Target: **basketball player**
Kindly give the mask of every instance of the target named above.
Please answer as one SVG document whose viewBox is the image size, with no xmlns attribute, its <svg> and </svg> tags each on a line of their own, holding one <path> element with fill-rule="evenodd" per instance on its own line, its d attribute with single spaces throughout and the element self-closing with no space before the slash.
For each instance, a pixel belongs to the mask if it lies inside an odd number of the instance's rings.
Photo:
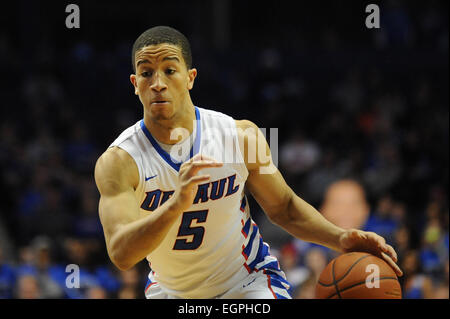
<svg viewBox="0 0 450 319">
<path fill-rule="evenodd" d="M 378 235 L 353 229 L 344 230 L 327 221 L 321 214 L 294 193 L 267 155 L 271 153 L 264 136 L 255 124 L 247 120 L 236 120 L 222 113 L 195 106 L 189 95 L 198 71 L 193 67 L 189 41 L 179 32 L 169 27 L 157 26 L 142 33 L 133 45 L 132 60 L 135 73 L 130 76 L 131 83 L 143 106 L 143 119 L 125 130 L 98 159 L 95 169 L 95 180 L 100 193 L 99 212 L 104 231 L 108 254 L 113 263 L 121 270 L 127 270 L 146 257 L 151 267 L 145 294 L 147 298 L 291 298 L 287 292 L 289 285 L 275 257 L 271 256 L 268 244 L 264 243 L 256 224 L 252 221 L 244 189 L 248 189 L 272 222 L 280 226 L 297 238 L 322 245 L 338 251 L 367 251 L 382 257 L 401 275 L 401 271 L 395 263 L 397 259 L 395 251 Z"/>
</svg>

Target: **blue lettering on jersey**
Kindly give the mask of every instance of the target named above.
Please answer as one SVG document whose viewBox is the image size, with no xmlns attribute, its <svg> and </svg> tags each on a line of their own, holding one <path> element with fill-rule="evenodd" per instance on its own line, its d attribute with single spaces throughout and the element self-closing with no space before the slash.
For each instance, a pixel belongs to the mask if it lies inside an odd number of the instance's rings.
<svg viewBox="0 0 450 319">
<path fill-rule="evenodd" d="M 207 184 L 202 184 L 198 185 L 198 189 L 196 195 L 194 199 L 193 204 L 197 204 L 200 199 L 202 203 L 208 201 L 208 191 L 210 184 L 211 183 L 205 183 Z"/>
<path fill-rule="evenodd" d="M 239 188 L 239 186 L 238 184 L 235 188 L 234 186 L 234 182 L 236 177 L 236 174 L 233 175 L 228 177 L 228 190 L 226 195 L 224 196 L 228 196 L 233 194 L 237 192 Z"/>
<path fill-rule="evenodd" d="M 161 194 L 161 190 L 158 189 L 156 190 L 145 193 L 147 194 L 145 199 L 141 205 L 141 208 L 145 210 L 152 211 L 156 209 L 159 206 Z"/>
<path fill-rule="evenodd" d="M 197 193 L 194 199 L 193 204 L 204 203 L 211 199 L 212 200 L 216 200 L 224 197 L 224 193 L 226 184 L 228 183 L 227 191 L 225 195 L 226 196 L 232 195 L 238 191 L 240 185 L 234 185 L 236 174 L 219 180 L 203 184 L 198 185 Z M 158 189 L 152 191 L 146 192 L 146 196 L 142 204 L 141 203 L 141 208 L 148 211 L 153 211 L 161 205 L 163 204 L 173 195 L 174 191 L 163 191 Z"/>
<path fill-rule="evenodd" d="M 222 180 L 212 182 L 212 187 L 210 197 L 211 200 L 216 200 L 222 198 L 223 196 L 225 185 L 227 181 L 227 178 L 223 178 L 225 179 L 220 179 Z"/>
<path fill-rule="evenodd" d="M 169 198 L 173 195 L 174 191 L 165 191 L 167 192 L 163 192 L 163 195 L 161 199 L 160 205 L 164 204 Z"/>
</svg>

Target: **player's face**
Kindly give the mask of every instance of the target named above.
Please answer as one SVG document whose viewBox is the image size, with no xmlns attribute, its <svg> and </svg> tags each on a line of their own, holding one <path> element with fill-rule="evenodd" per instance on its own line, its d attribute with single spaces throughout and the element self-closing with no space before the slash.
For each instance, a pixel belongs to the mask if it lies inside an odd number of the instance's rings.
<svg viewBox="0 0 450 319">
<path fill-rule="evenodd" d="M 135 92 L 139 97 L 144 107 L 144 112 L 154 119 L 159 120 L 164 120 L 172 119 L 183 106 L 190 102 L 189 90 L 192 89 L 196 73 L 195 69 L 188 70 L 182 55 L 181 49 L 177 46 L 169 44 L 158 44 L 144 47 L 136 53 L 135 60 L 136 74 L 131 75 L 130 79 L 134 86 Z"/>
</svg>

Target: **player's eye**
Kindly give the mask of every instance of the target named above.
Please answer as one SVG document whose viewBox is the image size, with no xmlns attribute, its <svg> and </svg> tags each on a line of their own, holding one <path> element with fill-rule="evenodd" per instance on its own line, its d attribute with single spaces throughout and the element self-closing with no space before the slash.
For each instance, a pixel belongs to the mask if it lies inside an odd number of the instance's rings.
<svg viewBox="0 0 450 319">
<path fill-rule="evenodd" d="M 167 69 L 166 71 L 166 75 L 167 74 L 171 75 L 175 73 L 175 70 L 173 69 Z"/>
<path fill-rule="evenodd" d="M 151 76 L 151 72 L 147 71 L 145 71 L 141 73 L 142 78 L 143 77 L 147 77 Z"/>
</svg>

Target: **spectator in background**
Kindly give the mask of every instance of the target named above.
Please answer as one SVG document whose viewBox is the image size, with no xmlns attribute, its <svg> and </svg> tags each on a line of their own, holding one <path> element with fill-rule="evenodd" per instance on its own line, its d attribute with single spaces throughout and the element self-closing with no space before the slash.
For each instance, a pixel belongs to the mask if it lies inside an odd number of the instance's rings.
<svg viewBox="0 0 450 319">
<path fill-rule="evenodd" d="M 87 172 L 92 169 L 93 165 L 95 162 L 96 150 L 89 135 L 89 130 L 84 123 L 80 122 L 75 122 L 70 132 L 70 136 L 71 135 L 66 143 L 63 151 L 64 153 L 64 158 L 67 164 L 75 171 L 81 174 Z"/>
<path fill-rule="evenodd" d="M 308 251 L 305 257 L 305 261 L 304 262 L 311 275 L 314 277 L 316 282 L 317 282 L 320 276 L 320 275 L 325 268 L 329 261 L 326 250 L 320 247 L 314 247 Z"/>
<path fill-rule="evenodd" d="M 295 296 L 295 293 L 299 285 L 300 285 L 307 279 L 310 274 L 310 270 L 303 266 L 300 266 L 299 254 L 296 248 L 292 242 L 289 242 L 282 247 L 280 251 L 279 258 L 280 265 L 283 270 L 285 274 L 287 279 L 291 285 L 289 292 L 291 296 Z"/>
<path fill-rule="evenodd" d="M 42 298 L 48 298 L 52 299 L 64 297 L 63 285 L 65 284 L 65 270 L 62 266 L 55 264 L 52 255 L 52 244 L 50 239 L 44 236 L 39 236 L 34 239 L 31 244 L 33 256 L 33 265 L 36 272 L 36 278 L 42 294 Z"/>
<path fill-rule="evenodd" d="M 13 297 L 13 288 L 15 284 L 16 280 L 16 273 L 14 268 L 12 264 L 7 263 L 4 258 L 3 249 L 0 244 L 0 299 L 8 299 Z"/>
<path fill-rule="evenodd" d="M 440 283 L 435 289 L 433 294 L 432 299 L 449 299 L 449 285 L 445 283 Z"/>
<path fill-rule="evenodd" d="M 447 215 L 446 219 L 443 215 L 442 207 L 441 203 L 435 200 L 431 200 L 427 206 L 425 216 L 425 224 L 422 231 L 420 251 L 419 252 L 419 259 L 425 273 L 431 276 L 434 283 L 439 283 L 445 280 L 445 268 L 449 258 L 448 241 L 448 224 L 445 222 L 449 220 Z"/>
<path fill-rule="evenodd" d="M 336 101 L 336 102 L 345 112 L 350 114 L 358 112 L 363 105 L 363 101 L 365 96 L 365 90 L 364 86 L 359 69 L 352 69 L 346 74 L 345 78 L 338 82 L 336 84 L 330 91 L 331 99 Z"/>
<path fill-rule="evenodd" d="M 284 143 L 280 150 L 280 163 L 287 174 L 294 175 L 300 175 L 306 172 L 314 166 L 319 159 L 321 154 L 319 146 L 314 141 L 306 139 L 300 131 L 296 130 L 286 143 Z"/>
<path fill-rule="evenodd" d="M 402 286 L 403 299 L 428 299 L 432 298 L 433 289 L 432 280 L 428 275 L 424 274 L 421 268 L 420 262 L 417 250 L 409 250 L 406 254 L 401 262 L 401 267 L 404 271 L 404 275 L 399 280 Z"/>
<path fill-rule="evenodd" d="M 117 294 L 117 298 L 122 299 L 138 299 L 142 298 L 142 292 L 143 288 L 140 282 L 141 276 L 139 272 L 139 267 L 135 266 L 125 271 L 120 272 L 119 277 L 120 284 L 120 288 Z"/>
<path fill-rule="evenodd" d="M 88 288 L 86 292 L 85 297 L 87 299 L 108 299 L 108 294 L 106 290 L 103 287 L 94 285 L 94 286 Z"/>
<path fill-rule="evenodd" d="M 428 221 L 428 222 L 423 233 L 422 240 L 422 245 L 420 251 L 420 261 L 424 270 L 428 274 L 433 275 L 437 272 L 440 273 L 443 268 L 445 260 L 448 255 L 448 251 L 446 252 L 442 241 L 443 237 L 441 225 L 437 219 L 432 219 Z"/>
<path fill-rule="evenodd" d="M 344 178 L 350 174 L 348 163 L 344 160 L 339 160 L 337 157 L 337 152 L 331 147 L 324 150 L 315 168 L 305 176 L 305 181 L 301 187 L 305 192 L 312 202 L 320 202 L 326 189 L 331 183 Z"/>
<path fill-rule="evenodd" d="M 80 198 L 80 211 L 77 215 L 74 222 L 73 229 L 74 235 L 80 238 L 95 238 L 100 239 L 103 243 L 103 230 L 99 219 L 97 210 L 98 208 L 98 196 L 97 192 L 94 192 L 92 183 L 82 183 Z"/>
<path fill-rule="evenodd" d="M 35 167 L 34 171 L 30 174 L 31 179 L 24 190 L 19 194 L 18 203 L 18 212 L 15 217 L 19 230 L 19 234 L 22 239 L 19 243 L 27 243 L 34 237 L 33 229 L 34 223 L 37 218 L 38 211 L 44 206 L 45 197 L 44 192 L 45 186 L 48 181 L 48 170 L 43 164 Z"/>
<path fill-rule="evenodd" d="M 111 271 L 108 263 L 100 264 L 95 263 L 92 253 L 92 244 L 90 240 L 75 238 L 68 238 L 64 243 L 65 259 L 69 263 L 77 265 L 80 270 L 80 289 L 66 289 L 66 292 L 69 298 L 74 299 L 87 298 L 88 295 L 91 288 L 100 287 L 105 290 L 105 294 L 112 295 L 119 289 L 120 284 L 116 274 Z M 96 289 L 95 293 L 100 292 Z"/>
<path fill-rule="evenodd" d="M 317 283 L 317 281 L 314 275 L 310 274 L 305 281 L 304 280 L 298 288 L 294 299 L 315 299 L 315 291 Z"/>
<path fill-rule="evenodd" d="M 19 276 L 17 281 L 15 297 L 18 299 L 42 299 L 43 295 L 39 286 L 37 278 L 33 275 L 29 273 L 24 273 Z"/>
<path fill-rule="evenodd" d="M 365 226 L 369 216 L 370 207 L 367 201 L 365 191 L 362 185 L 355 180 L 347 179 L 343 179 L 335 182 L 328 186 L 326 190 L 323 202 L 321 206 L 320 211 L 326 219 L 339 226 L 345 229 L 355 228 L 358 229 L 363 229 Z"/>
<path fill-rule="evenodd" d="M 394 202 L 389 195 L 384 195 L 379 199 L 375 210 L 371 213 L 369 218 L 366 224 L 364 229 L 367 231 L 371 231 L 376 233 L 383 234 L 383 237 L 389 242 L 393 242 L 393 237 L 395 231 L 399 225 L 398 221 L 392 216 Z"/>
<path fill-rule="evenodd" d="M 369 152 L 369 163 L 365 169 L 363 176 L 364 183 L 366 184 L 369 191 L 378 198 L 389 192 L 393 186 L 399 179 L 403 171 L 403 163 L 399 157 L 399 153 L 398 146 L 392 142 L 380 142 L 376 141 L 373 150 Z M 386 126 L 385 119 L 379 117 L 378 122 Z M 391 134 L 393 133 L 379 132 L 377 130 L 376 134 Z M 371 137 L 373 139 L 382 139 L 376 135 Z"/>
<path fill-rule="evenodd" d="M 134 289 L 130 287 L 123 287 L 118 291 L 117 298 L 118 299 L 142 299 L 139 292 L 138 292 Z"/>
<path fill-rule="evenodd" d="M 434 290 L 433 298 L 436 299 L 449 299 L 449 260 L 447 259 L 444 270 L 444 275 L 441 281 L 436 284 Z"/>
<path fill-rule="evenodd" d="M 315 299 L 315 288 L 321 273 L 325 268 L 329 261 L 328 250 L 318 245 L 309 249 L 304 256 L 304 266 L 307 272 L 307 276 L 304 276 L 304 280 L 300 283 L 294 292 L 295 299 Z"/>
<path fill-rule="evenodd" d="M 44 192 L 44 205 L 37 213 L 36 219 L 33 226 L 35 235 L 42 233 L 52 238 L 57 238 L 66 235 L 69 231 L 72 220 L 70 212 L 70 208 L 65 205 L 66 202 L 64 188 L 64 183 L 58 179 L 52 179 L 45 185 Z"/>
<path fill-rule="evenodd" d="M 67 205 L 65 205 L 64 190 L 64 184 L 58 179 L 51 179 L 50 168 L 40 164 L 36 169 L 33 175 L 32 185 L 30 189 L 23 194 L 21 199 L 17 221 L 19 225 L 21 234 L 21 244 L 29 241 L 40 234 L 45 234 L 54 238 L 68 233 L 71 219 Z"/>
<path fill-rule="evenodd" d="M 34 238 L 29 245 L 21 248 L 21 259 L 17 267 L 17 273 L 22 275 L 27 274 L 32 275 L 36 281 L 39 289 L 39 293 L 42 298 L 64 298 L 65 273 L 63 267 L 55 264 L 52 257 L 51 240 L 45 236 L 39 236 Z"/>
<path fill-rule="evenodd" d="M 398 257 L 399 260 L 403 260 L 403 259 L 405 255 L 411 248 L 411 235 L 410 228 L 405 225 L 401 225 L 400 227 L 395 230 L 393 237 L 393 247 L 395 247 Z"/>
</svg>

